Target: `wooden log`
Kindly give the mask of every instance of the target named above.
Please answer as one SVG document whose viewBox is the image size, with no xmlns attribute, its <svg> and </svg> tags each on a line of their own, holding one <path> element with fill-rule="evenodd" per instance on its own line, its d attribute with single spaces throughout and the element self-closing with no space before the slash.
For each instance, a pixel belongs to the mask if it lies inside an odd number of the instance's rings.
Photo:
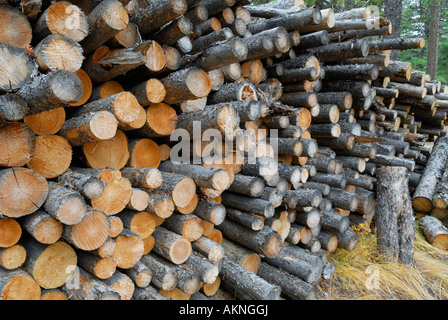
<svg viewBox="0 0 448 320">
<path fill-rule="evenodd" d="M 21 120 L 25 118 L 29 110 L 26 101 L 16 94 L 12 93 L 8 93 L 0 96 L 0 104 L 1 108 L 0 115 L 0 119 L 7 121 L 14 121 Z"/>
<path fill-rule="evenodd" d="M 182 264 L 187 260 L 190 255 L 192 251 L 192 247 L 190 241 L 175 233 L 160 226 L 156 228 L 153 234 L 155 241 L 155 245 L 153 250 L 157 253 L 175 264 Z"/>
<path fill-rule="evenodd" d="M 313 283 L 318 280 L 322 273 L 323 265 L 321 258 L 312 254 L 312 253 L 305 249 L 296 246 L 284 245 L 277 256 L 273 258 L 266 257 L 261 260 L 271 265 L 284 270 L 296 276 L 309 283 Z"/>
<path fill-rule="evenodd" d="M 206 257 L 206 258 L 212 262 L 220 262 L 224 257 L 224 250 L 221 244 L 207 237 L 203 236 L 202 237 L 195 241 L 191 243 L 193 250 L 201 254 Z"/>
<path fill-rule="evenodd" d="M 28 273 L 24 270 L 20 268 L 12 270 L 1 268 L 0 271 L 0 276 L 2 280 L 0 287 L 0 296 L 2 300 L 39 300 L 41 296 L 41 288 L 37 282 L 33 278 L 33 276 Z"/>
<path fill-rule="evenodd" d="M 103 192 L 99 197 L 91 200 L 91 206 L 103 212 L 107 215 L 113 215 L 123 210 L 130 199 L 132 192 L 132 186 L 130 182 L 127 178 L 122 177 L 120 170 L 110 169 L 89 169 L 73 168 L 74 170 L 84 174 L 93 176 L 101 180 L 105 185 Z"/>
<path fill-rule="evenodd" d="M 95 177 L 81 174 L 69 169 L 62 174 L 58 176 L 58 183 L 65 187 L 73 189 L 78 192 L 82 195 L 87 199 L 94 199 L 100 196 L 104 190 L 105 185 L 102 181 Z"/>
<path fill-rule="evenodd" d="M 175 270 L 169 265 L 168 261 L 157 255 L 152 253 L 142 256 L 141 261 L 144 264 L 151 270 L 152 274 L 152 284 L 159 289 L 164 290 L 171 290 L 175 288 L 178 280 L 178 276 Z"/>
<path fill-rule="evenodd" d="M 2 31 L 0 37 L 0 42 L 10 45 L 16 46 L 21 48 L 25 48 L 30 45 L 32 38 L 32 34 L 33 32 L 29 21 L 26 16 L 16 8 L 7 4 L 3 4 L 0 9 L 3 19 Z"/>
<path fill-rule="evenodd" d="M 69 70 L 67 71 L 75 72 L 81 68 L 84 59 L 83 50 L 80 44 L 71 38 L 63 36 L 59 34 L 50 34 L 40 41 L 34 49 L 33 56 L 36 60 L 39 66 L 39 69 L 43 72 L 47 72 L 51 70 Z"/>
<path fill-rule="evenodd" d="M 120 1 L 114 0 L 108 0 L 101 3 L 92 10 L 87 16 L 87 18 L 89 33 L 80 43 L 83 47 L 85 55 L 92 52 L 121 31 L 129 24 L 129 15 L 125 8 Z"/>
<path fill-rule="evenodd" d="M 221 194 L 221 201 L 224 205 L 228 206 L 247 212 L 258 214 L 268 218 L 273 216 L 275 211 L 273 205 L 267 201 L 261 199 L 255 198 L 250 197 L 239 194 L 226 191 Z"/>
<path fill-rule="evenodd" d="M 74 272 L 77 261 L 76 253 L 72 247 L 65 242 L 59 241 L 49 245 L 40 243 L 31 237 L 24 237 L 21 243 L 27 251 L 27 257 L 24 266 L 25 270 L 29 273 L 42 288 L 51 289 L 59 287 L 66 283 Z"/>
<path fill-rule="evenodd" d="M 73 277 L 62 286 L 61 287 L 61 291 L 68 297 L 72 300 L 120 300 L 120 296 L 117 292 L 112 291 L 110 287 L 100 280 L 81 268 L 77 267 Z M 77 285 L 74 284 L 76 280 Z"/>
<path fill-rule="evenodd" d="M 279 234 L 271 228 L 266 226 L 259 231 L 251 231 L 235 222 L 224 220 L 217 228 L 221 231 L 226 238 L 230 240 L 245 246 L 254 251 L 262 254 L 268 257 L 275 257 L 278 253 L 281 247 L 281 238 Z M 246 229 L 248 231 L 241 232 Z"/>
<path fill-rule="evenodd" d="M 251 229 L 251 230 L 258 231 L 262 229 L 264 225 L 264 223 L 263 219 L 256 215 L 241 211 L 230 207 L 226 207 L 226 217 L 233 221 L 238 222 L 238 223 Z"/>
<path fill-rule="evenodd" d="M 246 100 L 258 100 L 255 87 L 252 83 L 245 81 L 240 82 L 236 82 L 224 84 L 219 90 L 210 94 L 207 101 L 211 104 L 217 104 L 225 102 L 237 101 Z"/>
<path fill-rule="evenodd" d="M 58 135 L 47 135 L 43 136 L 37 136 L 35 141 L 36 147 L 33 156 L 27 164 L 27 167 L 39 173 L 46 178 L 56 178 L 68 170 L 72 160 L 72 147 L 66 139 Z"/>
<path fill-rule="evenodd" d="M 443 250 L 447 250 L 447 243 L 446 239 L 447 239 L 448 232 L 446 228 L 439 219 L 428 215 L 418 220 L 418 224 L 421 231 L 428 242 L 438 248 Z"/>
<path fill-rule="evenodd" d="M 136 265 L 131 268 L 123 270 L 125 274 L 131 278 L 135 284 L 137 289 L 138 288 L 144 288 L 149 286 L 151 282 L 152 278 L 152 272 L 143 262 L 139 261 Z"/>
<path fill-rule="evenodd" d="M 133 299 L 138 300 L 168 300 L 170 299 L 166 297 L 158 292 L 156 288 L 151 285 L 150 285 L 143 288 L 135 288 L 133 295 Z"/>
<path fill-rule="evenodd" d="M 48 73 L 40 75 L 34 78 L 33 81 L 22 86 L 18 92 L 19 95 L 27 102 L 30 109 L 29 115 L 37 114 L 48 110 L 63 106 L 67 106 L 69 103 L 79 101 L 82 97 L 83 90 L 82 87 L 82 83 L 78 76 L 73 72 L 65 70 L 57 70 Z"/>
<path fill-rule="evenodd" d="M 161 81 L 156 78 L 151 78 L 131 88 L 130 91 L 136 98 L 139 104 L 145 107 L 155 103 L 159 103 L 163 101 L 166 95 L 166 91 L 164 86 Z"/>
<path fill-rule="evenodd" d="M 36 137 L 33 131 L 25 124 L 21 122 L 9 122 L 11 123 L 6 123 L 0 126 L 0 142 L 3 147 L 4 145 L 4 151 L 0 157 L 0 165 L 7 167 L 19 167 L 28 164 L 34 156 L 36 152 Z"/>
<path fill-rule="evenodd" d="M 0 79 L 0 92 L 4 93 L 11 90 L 17 90 L 32 80 L 35 75 L 36 77 L 38 70 L 38 65 L 28 54 L 27 56 L 25 49 L 4 43 L 1 43 L 0 48 L 0 67 L 2 71 Z"/>
<path fill-rule="evenodd" d="M 63 229 L 63 224 L 58 220 L 47 213 L 43 211 L 38 211 L 33 214 L 23 217 L 21 224 L 26 231 L 35 239 L 39 242 L 45 244 L 50 244 L 54 243 L 60 239 L 62 235 Z M 15 230 L 12 227 L 11 230 Z"/>
<path fill-rule="evenodd" d="M 364 39 L 359 39 L 361 40 L 356 40 L 337 43 L 333 43 L 308 49 L 311 54 L 315 55 L 317 59 L 321 62 L 330 62 L 339 60 L 344 59 L 352 58 L 363 57 L 367 56 L 369 52 L 369 46 L 370 42 L 365 41 Z"/>
<path fill-rule="evenodd" d="M 276 299 L 280 294 L 280 287 L 271 284 L 262 278 L 249 271 L 233 261 L 225 259 L 223 264 L 223 268 L 220 273 L 222 274 L 225 279 L 222 284 L 230 290 L 236 290 L 237 297 L 245 299 L 267 300 Z M 253 287 L 249 283 L 257 283 L 257 285 Z M 237 288 L 234 283 L 239 283 Z"/>
<path fill-rule="evenodd" d="M 289 298 L 295 300 L 315 300 L 317 297 L 317 291 L 316 287 L 304 281 L 298 277 L 290 274 L 265 262 L 262 262 L 259 270 L 258 275 L 263 278 L 270 282 L 280 286 L 283 294 L 284 294 Z"/>
<path fill-rule="evenodd" d="M 162 225 L 163 227 L 176 233 L 181 236 L 190 241 L 196 241 L 202 236 L 204 229 L 202 221 L 199 217 L 193 214 L 187 214 L 173 213 L 171 216 L 165 219 Z"/>
<path fill-rule="evenodd" d="M 186 176 L 173 173 L 165 172 L 161 172 L 163 184 L 157 189 L 170 195 L 174 203 L 178 207 L 185 207 L 190 203 L 194 196 L 196 189 L 196 184 L 192 178 Z"/>
<path fill-rule="evenodd" d="M 149 237 L 154 231 L 156 227 L 156 223 L 154 218 L 149 212 L 143 211 L 139 211 L 129 210 L 125 209 L 116 215 L 123 221 L 123 227 L 138 235 L 142 239 Z"/>
<path fill-rule="evenodd" d="M 49 191 L 48 183 L 45 178 L 36 172 L 30 169 L 19 167 L 0 170 L 0 187 L 3 195 L 0 202 L 0 212 L 7 217 L 16 218 L 30 214 L 38 210 L 43 205 L 47 198 Z"/>
<path fill-rule="evenodd" d="M 117 270 L 110 278 L 104 280 L 104 283 L 114 292 L 119 294 L 121 300 L 131 300 L 132 296 L 135 289 L 135 285 L 131 278 L 125 274 Z"/>
<path fill-rule="evenodd" d="M 15 220 L 8 218 L 4 218 L 0 219 L 0 233 L 2 237 L 2 241 L 0 243 L 0 247 L 2 248 L 6 248 L 11 247 L 17 244 L 21 237 L 22 233 L 22 226 Z"/>
<path fill-rule="evenodd" d="M 106 240 L 108 236 L 110 228 L 110 224 L 106 215 L 102 212 L 89 207 L 83 219 L 78 223 L 71 225 L 64 225 L 62 237 L 76 248 L 83 250 L 94 250 L 99 248 Z"/>
<path fill-rule="evenodd" d="M 140 260 L 142 258 L 144 250 L 144 246 L 142 238 L 134 232 L 127 228 L 123 228 L 122 232 L 115 238 L 115 247 L 113 252 L 112 257 L 115 261 L 118 268 L 127 269 L 134 267 Z"/>
<path fill-rule="evenodd" d="M 88 251 L 78 250 L 77 253 L 78 261 L 78 265 L 82 268 L 90 273 L 100 279 L 105 279 L 109 278 L 113 275 L 116 270 L 116 264 L 113 258 L 107 257 L 109 258 L 101 258 Z"/>
</svg>

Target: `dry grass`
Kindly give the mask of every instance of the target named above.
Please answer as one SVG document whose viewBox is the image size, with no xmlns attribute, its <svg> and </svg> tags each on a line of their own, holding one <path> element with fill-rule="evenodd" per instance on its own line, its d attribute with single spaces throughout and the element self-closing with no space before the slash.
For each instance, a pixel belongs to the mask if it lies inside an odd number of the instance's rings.
<svg viewBox="0 0 448 320">
<path fill-rule="evenodd" d="M 364 225 L 357 229 L 359 236 L 359 242 L 357 248 L 352 252 L 338 250 L 330 256 L 336 270 L 335 275 L 331 281 L 322 282 L 319 291 L 319 299 L 334 300 L 429 300 L 448 299 L 448 251 L 443 251 L 430 245 L 416 227 L 416 235 L 414 249 L 414 266 L 407 266 L 396 263 L 384 263 L 376 250 L 376 236 L 368 227 Z"/>
</svg>

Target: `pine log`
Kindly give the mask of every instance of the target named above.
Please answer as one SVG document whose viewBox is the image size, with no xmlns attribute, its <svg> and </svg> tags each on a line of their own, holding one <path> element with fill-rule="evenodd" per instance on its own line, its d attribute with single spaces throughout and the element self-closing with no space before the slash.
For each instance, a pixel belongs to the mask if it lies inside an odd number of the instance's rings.
<svg viewBox="0 0 448 320">
<path fill-rule="evenodd" d="M 36 137 L 33 131 L 25 124 L 21 122 L 9 122 L 11 123 L 6 123 L 0 126 L 0 144 L 3 146 L 4 150 L 0 156 L 0 165 L 7 167 L 19 167 L 28 164 L 34 156 L 36 152 Z"/>
<path fill-rule="evenodd" d="M 139 261 L 136 265 L 131 268 L 122 270 L 126 275 L 132 279 L 136 286 L 136 290 L 138 288 L 145 288 L 149 286 L 151 282 L 152 278 L 152 272 L 143 262 Z"/>
<path fill-rule="evenodd" d="M 37 75 L 38 69 L 37 63 L 28 55 L 26 53 L 25 49 L 4 43 L 0 43 L 0 68 L 2 71 L 0 74 L 0 92 L 3 93 L 12 90 L 16 90 L 21 88 L 33 79 Z"/>
<path fill-rule="evenodd" d="M 78 76 L 73 72 L 65 70 L 57 70 L 48 73 L 40 75 L 34 78 L 33 81 L 22 86 L 18 92 L 19 95 L 27 102 L 30 109 L 29 115 L 37 114 L 48 110 L 63 106 L 67 106 L 69 103 L 79 101 L 82 97 L 83 90 L 82 87 L 82 83 Z"/>
<path fill-rule="evenodd" d="M 434 217 L 428 215 L 418 220 L 419 227 L 424 236 L 428 242 L 438 248 L 443 250 L 447 250 L 448 246 L 447 245 L 447 239 L 448 231 L 446 227 L 442 223 L 440 220 Z"/>
<path fill-rule="evenodd" d="M 25 270 L 29 273 L 42 288 L 51 289 L 59 287 L 66 283 L 73 273 L 74 273 L 77 262 L 77 258 L 75 250 L 65 242 L 59 241 L 49 245 L 40 243 L 31 237 L 24 237 L 21 243 L 27 251 L 27 257 L 24 266 Z"/>
<path fill-rule="evenodd" d="M 213 240 L 207 237 L 203 236 L 197 240 L 191 243 L 193 250 L 201 254 L 207 258 L 209 260 L 214 263 L 219 262 L 223 259 L 224 255 L 224 249 L 221 244 L 220 244 Z"/>
<path fill-rule="evenodd" d="M 92 52 L 121 31 L 129 24 L 129 15 L 125 8 L 120 1 L 114 0 L 108 0 L 102 2 L 97 6 L 88 14 L 87 19 L 89 31 L 89 34 L 80 42 L 83 47 L 85 55 Z"/>
<path fill-rule="evenodd" d="M 25 100 L 18 95 L 13 93 L 8 93 L 0 96 L 0 119 L 7 121 L 16 121 L 21 120 L 25 118 L 29 110 L 28 106 Z"/>
<path fill-rule="evenodd" d="M 102 181 L 95 177 L 81 174 L 75 171 L 69 169 L 62 174 L 58 176 L 58 183 L 62 185 L 67 188 L 71 188 L 78 192 L 88 199 L 94 199 L 100 196 L 104 190 L 105 185 Z"/>
<path fill-rule="evenodd" d="M 162 290 L 171 290 L 175 288 L 178 280 L 178 276 L 176 272 L 168 263 L 169 262 L 157 255 L 152 253 L 142 256 L 141 261 L 143 263 L 151 270 L 152 274 L 152 285 Z"/>
<path fill-rule="evenodd" d="M 26 16 L 16 8 L 10 5 L 1 3 L 0 11 L 3 18 L 2 31 L 0 37 L 0 42 L 10 45 L 16 46 L 21 48 L 25 48 L 30 45 L 32 38 L 32 34 L 33 32 L 29 21 Z"/>
<path fill-rule="evenodd" d="M 63 224 L 55 218 L 51 216 L 47 213 L 43 211 L 38 211 L 33 214 L 23 217 L 21 224 L 26 231 L 35 239 L 39 242 L 45 244 L 50 244 L 54 243 L 60 239 L 62 235 L 63 229 Z"/>
<path fill-rule="evenodd" d="M 115 247 L 112 256 L 116 263 L 117 267 L 124 269 L 128 269 L 133 267 L 139 262 L 143 255 L 144 250 L 144 246 L 142 238 L 138 235 L 132 231 L 124 227 L 123 230 L 115 239 Z"/>
<path fill-rule="evenodd" d="M 39 300 L 41 296 L 41 288 L 35 280 L 32 275 L 27 272 L 21 268 L 10 270 L 4 269 L 3 266 L 0 270 L 0 296 L 1 300 Z"/>
<path fill-rule="evenodd" d="M 229 206 L 242 211 L 258 214 L 268 218 L 273 216 L 275 210 L 272 204 L 265 200 L 250 197 L 239 194 L 226 191 L 221 194 L 221 200 L 224 205 Z"/>
<path fill-rule="evenodd" d="M 157 253 L 175 264 L 182 264 L 187 260 L 190 255 L 192 251 L 192 247 L 190 241 L 175 233 L 164 228 L 160 226 L 156 228 L 153 234 L 155 241 L 155 245 L 153 250 Z"/>
<path fill-rule="evenodd" d="M 49 192 L 49 188 L 47 180 L 38 173 L 30 169 L 19 167 L 0 170 L 0 188 L 2 191 L 2 196 L 0 202 L 0 212 L 7 217 L 16 218 L 30 214 L 38 210 L 45 202 Z"/>
</svg>

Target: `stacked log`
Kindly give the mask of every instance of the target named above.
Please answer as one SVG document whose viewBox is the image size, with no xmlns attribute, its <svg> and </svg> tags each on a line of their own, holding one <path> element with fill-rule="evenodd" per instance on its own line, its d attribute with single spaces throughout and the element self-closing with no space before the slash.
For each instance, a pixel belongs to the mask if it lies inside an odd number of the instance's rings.
<svg viewBox="0 0 448 320">
<path fill-rule="evenodd" d="M 441 85 L 429 86 L 428 78 L 405 63 L 389 61 L 389 50 L 419 48 L 425 44 L 421 39 L 382 40 L 392 30 L 389 20 L 366 20 L 367 9 L 337 14 L 331 9 L 308 8 L 299 1 L 278 1 L 255 7 L 247 0 L 187 0 L 127 1 L 60 1 L 18 11 L 13 3 L 0 5 L 7 18 L 21 19 L 21 37 L 9 36 L 18 26 L 8 23 L 0 35 L 0 145 L 3 151 L 0 157 L 0 255 L 1 299 L 133 299 L 220 299 L 231 291 L 239 299 L 316 299 L 319 282 L 331 279 L 335 270 L 328 256 L 336 250 L 355 250 L 358 238 L 352 226 L 374 220 L 376 197 L 376 169 L 383 166 L 404 166 L 412 178 L 429 177 L 422 169 L 433 167 L 426 144 L 443 133 L 445 115 Z M 372 21 L 378 24 L 377 29 L 367 27 Z M 79 18 L 73 30 L 73 13 Z"/>
</svg>

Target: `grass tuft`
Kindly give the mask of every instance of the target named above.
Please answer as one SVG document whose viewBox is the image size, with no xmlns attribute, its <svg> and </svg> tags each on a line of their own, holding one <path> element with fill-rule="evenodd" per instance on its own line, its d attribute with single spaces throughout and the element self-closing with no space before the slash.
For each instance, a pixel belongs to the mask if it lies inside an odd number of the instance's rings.
<svg viewBox="0 0 448 320">
<path fill-rule="evenodd" d="M 332 280 L 321 282 L 318 299 L 335 300 L 443 300 L 448 299 L 448 251 L 441 250 L 429 244 L 417 228 L 415 228 L 414 253 L 414 266 L 409 266 L 391 262 L 383 262 L 381 255 L 376 251 L 376 237 L 368 225 L 361 225 L 354 230 L 358 233 L 359 241 L 357 248 L 351 252 L 339 249 L 331 255 L 330 260 L 335 266 L 335 274 Z"/>
</svg>

